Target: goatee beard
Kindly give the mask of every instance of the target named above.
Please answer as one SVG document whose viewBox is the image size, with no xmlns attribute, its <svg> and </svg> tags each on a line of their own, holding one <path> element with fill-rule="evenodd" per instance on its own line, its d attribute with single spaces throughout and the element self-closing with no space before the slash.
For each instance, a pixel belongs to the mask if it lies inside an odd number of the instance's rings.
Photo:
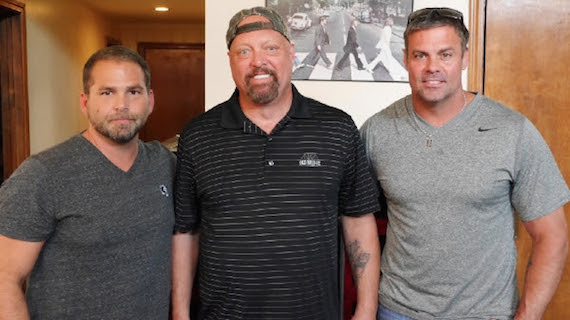
<svg viewBox="0 0 570 320">
<path fill-rule="evenodd" d="M 273 80 L 270 84 L 256 85 L 251 85 L 249 80 L 253 77 L 253 75 L 249 75 L 246 82 L 248 95 L 254 103 L 262 105 L 266 104 L 274 100 L 278 95 L 279 82 L 278 82 L 276 74 L 272 71 L 264 69 L 259 69 L 255 71 L 262 71 L 270 75 Z"/>
</svg>

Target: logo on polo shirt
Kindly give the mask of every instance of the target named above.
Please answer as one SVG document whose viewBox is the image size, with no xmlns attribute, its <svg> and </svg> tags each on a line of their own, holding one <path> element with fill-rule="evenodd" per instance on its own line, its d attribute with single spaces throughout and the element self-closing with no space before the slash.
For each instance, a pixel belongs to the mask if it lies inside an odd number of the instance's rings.
<svg viewBox="0 0 570 320">
<path fill-rule="evenodd" d="M 318 157 L 316 153 L 304 153 L 300 160 L 299 161 L 299 166 L 313 167 L 317 167 L 321 166 L 321 162 Z"/>
</svg>

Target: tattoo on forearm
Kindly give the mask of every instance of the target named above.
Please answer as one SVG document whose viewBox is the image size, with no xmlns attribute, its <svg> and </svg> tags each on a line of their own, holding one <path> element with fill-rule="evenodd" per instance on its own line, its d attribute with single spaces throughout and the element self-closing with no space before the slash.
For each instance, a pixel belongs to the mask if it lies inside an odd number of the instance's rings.
<svg viewBox="0 0 570 320">
<path fill-rule="evenodd" d="M 346 245 L 347 252 L 351 266 L 353 275 L 353 280 L 356 287 L 358 287 L 358 283 L 370 258 L 370 253 L 363 252 L 358 241 L 359 240 L 354 240 L 354 241 Z"/>
</svg>

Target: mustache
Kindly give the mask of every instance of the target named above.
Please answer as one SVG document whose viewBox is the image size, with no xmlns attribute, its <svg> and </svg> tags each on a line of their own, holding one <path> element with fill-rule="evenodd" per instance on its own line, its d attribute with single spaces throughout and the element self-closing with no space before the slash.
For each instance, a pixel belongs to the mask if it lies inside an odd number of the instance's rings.
<svg viewBox="0 0 570 320">
<path fill-rule="evenodd" d="M 273 77 L 277 79 L 275 71 L 269 69 L 264 67 L 260 67 L 253 70 L 253 71 L 245 75 L 248 80 L 254 77 L 259 74 L 268 74 Z"/>
<path fill-rule="evenodd" d="M 119 113 L 113 114 L 107 117 L 107 120 L 111 121 L 116 120 L 134 120 L 136 117 L 133 115 L 127 112 L 121 112 L 123 113 Z"/>
</svg>

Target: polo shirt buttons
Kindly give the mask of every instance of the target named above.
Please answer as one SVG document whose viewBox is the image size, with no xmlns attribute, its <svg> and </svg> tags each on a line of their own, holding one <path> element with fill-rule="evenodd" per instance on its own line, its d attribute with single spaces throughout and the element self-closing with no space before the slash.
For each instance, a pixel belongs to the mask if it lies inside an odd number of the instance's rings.
<svg viewBox="0 0 570 320">
<path fill-rule="evenodd" d="M 276 163 L 272 160 L 268 160 L 267 163 L 267 164 L 269 167 L 273 167 L 275 164 Z M 271 136 L 267 136 L 267 142 L 270 142 L 274 139 Z"/>
</svg>

